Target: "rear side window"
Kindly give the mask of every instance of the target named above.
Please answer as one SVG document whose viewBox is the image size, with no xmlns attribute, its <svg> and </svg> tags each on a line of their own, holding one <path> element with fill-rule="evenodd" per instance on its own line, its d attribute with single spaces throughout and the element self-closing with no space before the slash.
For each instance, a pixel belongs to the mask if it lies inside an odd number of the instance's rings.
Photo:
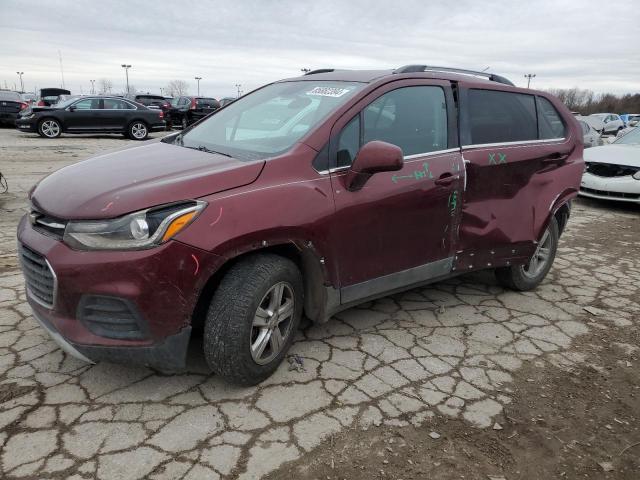
<svg viewBox="0 0 640 480">
<path fill-rule="evenodd" d="M 538 119 L 540 139 L 547 139 L 564 138 L 566 134 L 566 128 L 561 116 L 548 99 L 541 97 L 537 97 L 538 105 Z M 586 133 L 588 133 L 588 126 Z"/>
<path fill-rule="evenodd" d="M 219 103 L 216 99 L 212 98 L 197 98 L 196 101 L 197 106 L 200 107 L 219 108 Z"/>
<path fill-rule="evenodd" d="M 405 156 L 447 149 L 447 117 L 445 97 L 443 89 L 439 87 L 429 86 L 414 86 L 396 89 L 383 95 L 367 106 L 363 111 L 364 126 L 363 131 L 363 144 L 376 139 L 400 146 Z"/>
<path fill-rule="evenodd" d="M 490 90 L 471 89 L 468 93 L 468 106 L 470 138 L 470 144 L 482 144 L 537 140 L 537 128 L 535 102 L 534 96 L 530 95 Z"/>
</svg>

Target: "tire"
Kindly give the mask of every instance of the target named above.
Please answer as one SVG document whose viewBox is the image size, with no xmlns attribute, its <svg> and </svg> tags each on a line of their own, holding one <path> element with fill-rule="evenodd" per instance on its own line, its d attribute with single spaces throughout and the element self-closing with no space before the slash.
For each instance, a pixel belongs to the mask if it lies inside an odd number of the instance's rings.
<svg viewBox="0 0 640 480">
<path fill-rule="evenodd" d="M 53 118 L 44 118 L 38 125 L 38 133 L 41 137 L 48 138 L 56 138 L 60 136 L 62 132 L 62 126 L 59 121 Z"/>
<path fill-rule="evenodd" d="M 256 385 L 270 376 L 284 359 L 299 326 L 303 308 L 303 281 L 300 271 L 291 260 L 272 254 L 255 254 L 241 260 L 226 273 L 212 298 L 205 323 L 203 339 L 203 347 L 206 361 L 212 370 L 229 382 L 240 385 Z M 269 312 L 276 311 L 275 305 L 279 305 L 280 317 Z"/>
<path fill-rule="evenodd" d="M 549 271 L 554 261 L 557 250 L 559 235 L 559 226 L 554 216 L 550 222 L 542 237 L 534 254 L 528 264 L 499 268 L 495 270 L 496 276 L 500 284 L 507 288 L 518 291 L 526 291 L 534 289 L 541 283 Z"/>
<path fill-rule="evenodd" d="M 188 126 L 188 121 L 186 117 L 187 116 L 183 116 L 181 122 L 181 127 L 183 130 L 187 128 Z"/>
<path fill-rule="evenodd" d="M 135 140 L 141 141 L 147 139 L 149 131 L 148 125 L 143 121 L 138 120 L 134 120 L 127 128 L 127 134 L 130 139 Z"/>
</svg>

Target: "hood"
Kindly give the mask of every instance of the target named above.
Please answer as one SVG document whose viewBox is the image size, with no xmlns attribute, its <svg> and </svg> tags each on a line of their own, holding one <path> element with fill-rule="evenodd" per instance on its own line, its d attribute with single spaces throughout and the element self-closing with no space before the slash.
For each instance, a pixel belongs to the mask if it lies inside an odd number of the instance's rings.
<svg viewBox="0 0 640 480">
<path fill-rule="evenodd" d="M 602 163 L 640 167 L 640 145 L 620 145 L 613 144 L 585 149 L 583 156 L 586 162 Z"/>
<path fill-rule="evenodd" d="M 152 144 L 100 155 L 61 169 L 43 179 L 31 192 L 31 202 L 42 212 L 63 220 L 113 218 L 127 213 L 167 203 L 196 198 L 249 184 L 257 179 L 264 165 L 264 160 L 246 162 L 220 155 L 208 153 L 159 142 Z"/>
</svg>

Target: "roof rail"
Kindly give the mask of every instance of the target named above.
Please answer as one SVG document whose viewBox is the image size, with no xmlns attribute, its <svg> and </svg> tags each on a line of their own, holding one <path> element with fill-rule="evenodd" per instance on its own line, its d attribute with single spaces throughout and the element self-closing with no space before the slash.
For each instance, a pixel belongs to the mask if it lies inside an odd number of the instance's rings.
<svg viewBox="0 0 640 480">
<path fill-rule="evenodd" d="M 417 72 L 434 71 L 458 73 L 485 77 L 492 81 L 512 86 L 516 86 L 511 81 L 504 77 L 499 75 L 490 73 L 457 68 L 422 65 L 407 65 L 394 70 L 394 74 L 408 73 L 413 73 Z"/>
<path fill-rule="evenodd" d="M 329 73 L 334 71 L 334 69 L 326 68 L 324 69 L 318 69 L 310 71 L 305 73 L 304 76 L 316 74 L 325 73 Z"/>
</svg>

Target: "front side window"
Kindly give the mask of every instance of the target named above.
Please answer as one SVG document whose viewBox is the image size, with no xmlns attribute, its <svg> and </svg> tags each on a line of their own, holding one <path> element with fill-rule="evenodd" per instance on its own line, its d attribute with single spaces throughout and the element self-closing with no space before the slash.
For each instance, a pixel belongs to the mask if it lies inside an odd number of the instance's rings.
<svg viewBox="0 0 640 480">
<path fill-rule="evenodd" d="M 338 138 L 337 165 L 338 168 L 349 166 L 352 164 L 360 147 L 360 115 L 357 115 L 343 128 Z"/>
<path fill-rule="evenodd" d="M 445 97 L 443 88 L 434 86 L 415 86 L 396 89 L 381 96 L 365 108 L 363 112 L 364 127 L 363 132 L 363 144 L 376 139 L 400 146 L 405 156 L 442 150 L 447 148 L 447 117 Z"/>
<path fill-rule="evenodd" d="M 536 140 L 538 138 L 535 101 L 532 95 L 490 90 L 471 89 L 468 93 L 468 104 L 467 108 L 470 136 L 468 143 L 472 145 Z"/>
<path fill-rule="evenodd" d="M 353 82 L 326 81 L 296 81 L 271 84 L 253 93 L 243 96 L 176 139 L 176 144 L 191 148 L 200 148 L 230 155 L 243 160 L 266 158 L 285 152 L 340 106 L 347 102 L 364 84 Z"/>
<path fill-rule="evenodd" d="M 561 116 L 549 100 L 543 97 L 538 97 L 538 119 L 540 139 L 550 139 L 565 138 L 566 128 Z M 588 126 L 586 133 L 588 133 Z"/>
<path fill-rule="evenodd" d="M 86 99 L 77 102 L 72 106 L 74 106 L 76 110 L 80 110 L 99 109 L 100 107 L 100 100 L 98 99 Z"/>
</svg>

